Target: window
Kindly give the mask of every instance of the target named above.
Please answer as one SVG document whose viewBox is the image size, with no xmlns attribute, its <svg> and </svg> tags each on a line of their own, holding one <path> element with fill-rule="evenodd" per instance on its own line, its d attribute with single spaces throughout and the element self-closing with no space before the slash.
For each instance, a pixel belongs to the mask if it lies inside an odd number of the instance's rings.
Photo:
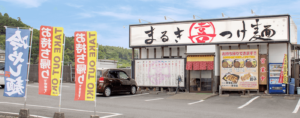
<svg viewBox="0 0 300 118">
<path fill-rule="evenodd" d="M 97 72 L 97 78 L 103 77 L 102 76 L 102 72 L 103 71 L 99 70 Z"/>
<path fill-rule="evenodd" d="M 126 73 L 121 71 L 119 73 L 120 78 L 123 79 L 127 79 L 128 77 Z"/>
<path fill-rule="evenodd" d="M 118 78 L 118 71 L 110 71 L 109 74 L 110 74 L 110 78 Z"/>
<path fill-rule="evenodd" d="M 1 58 L 4 58 L 3 54 L 2 56 L 1 54 Z"/>
</svg>

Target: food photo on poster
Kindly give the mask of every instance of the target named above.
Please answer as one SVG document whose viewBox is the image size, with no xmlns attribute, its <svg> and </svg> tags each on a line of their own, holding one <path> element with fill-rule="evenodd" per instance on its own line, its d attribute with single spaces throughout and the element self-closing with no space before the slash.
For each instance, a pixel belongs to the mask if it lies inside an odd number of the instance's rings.
<svg viewBox="0 0 300 118">
<path fill-rule="evenodd" d="M 258 54 L 258 50 L 256 49 L 247 49 L 243 50 L 221 50 L 220 53 L 221 54 L 220 58 L 222 63 L 221 64 L 220 70 L 221 74 L 221 84 L 222 88 L 233 89 L 258 89 L 258 69 L 257 64 Z"/>
</svg>

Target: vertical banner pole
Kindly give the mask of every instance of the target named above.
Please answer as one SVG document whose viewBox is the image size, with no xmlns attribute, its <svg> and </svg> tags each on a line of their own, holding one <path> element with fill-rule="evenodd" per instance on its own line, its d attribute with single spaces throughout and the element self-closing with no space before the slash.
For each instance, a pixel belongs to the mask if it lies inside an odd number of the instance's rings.
<svg viewBox="0 0 300 118">
<path fill-rule="evenodd" d="M 60 95 L 59 104 L 59 111 L 60 113 L 61 106 L 61 102 L 62 90 L 63 76 L 63 72 L 64 62 L 64 58 L 65 44 L 65 34 L 62 36 L 64 36 L 63 49 L 64 47 L 63 52 L 62 56 L 63 56 L 61 63 L 62 63 L 61 76 L 60 81 L 61 79 L 60 83 L 61 81 L 60 85 L 61 83 L 60 88 L 60 93 L 59 97 Z"/>
<path fill-rule="evenodd" d="M 28 68 L 27 66 L 28 70 L 27 69 L 28 73 L 27 71 L 27 77 L 26 81 L 27 81 L 25 89 L 25 94 L 24 99 L 25 97 L 24 104 L 24 110 L 26 108 L 27 94 L 27 87 L 29 79 L 27 78 L 29 78 L 30 66 L 31 54 L 32 44 L 33 32 L 33 28 L 31 28 L 32 32 L 31 30 L 31 38 L 29 49 L 30 47 L 29 54 L 29 59 L 27 64 Z"/>
<path fill-rule="evenodd" d="M 98 78 L 97 77 L 97 69 L 98 55 L 98 50 L 99 46 L 97 42 L 97 49 L 96 47 L 97 51 L 97 55 L 96 66 L 96 77 L 95 81 L 96 79 L 95 84 L 95 98 L 94 102 L 95 100 L 94 110 L 94 114 L 96 117 L 96 105 L 97 99 L 96 101 L 97 94 L 96 96 L 97 92 L 97 86 L 98 88 L 97 83 L 97 79 L 100 79 Z M 99 62 L 99 64 L 100 64 L 100 63 Z"/>
</svg>

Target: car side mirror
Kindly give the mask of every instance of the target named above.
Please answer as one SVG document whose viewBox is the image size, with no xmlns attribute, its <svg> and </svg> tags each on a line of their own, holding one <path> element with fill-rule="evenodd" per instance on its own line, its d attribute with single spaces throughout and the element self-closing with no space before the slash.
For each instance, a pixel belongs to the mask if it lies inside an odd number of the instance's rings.
<svg viewBox="0 0 300 118">
<path fill-rule="evenodd" d="M 128 80 L 130 80 L 129 76 L 127 79 Z"/>
</svg>

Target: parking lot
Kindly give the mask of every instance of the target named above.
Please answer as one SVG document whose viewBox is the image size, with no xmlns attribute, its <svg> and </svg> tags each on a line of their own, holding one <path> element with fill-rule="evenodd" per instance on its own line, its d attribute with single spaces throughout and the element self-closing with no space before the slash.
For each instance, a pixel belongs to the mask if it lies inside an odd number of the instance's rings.
<svg viewBox="0 0 300 118">
<path fill-rule="evenodd" d="M 124 93 L 122 94 L 113 95 L 110 97 L 105 97 L 101 95 L 97 95 L 97 115 L 104 118 L 159 118 L 183 118 L 191 118 L 195 117 L 210 118 L 253 118 L 253 117 L 262 118 L 270 117 L 275 118 L 280 118 L 284 117 L 293 118 L 299 118 L 300 114 L 298 111 L 296 105 L 299 109 L 300 101 L 298 96 L 295 100 L 289 100 L 285 99 L 281 96 L 274 96 L 268 99 L 255 96 L 247 98 L 243 98 L 239 96 L 221 97 L 218 96 L 203 100 L 173 99 L 165 93 L 153 94 L 146 93 L 133 95 Z M 94 113 L 94 102 L 86 101 L 74 101 L 75 89 L 75 84 L 71 83 L 63 83 L 62 94 L 62 102 L 61 111 L 65 113 L 65 118 L 87 118 Z M 53 117 L 54 113 L 58 111 L 59 97 L 40 95 L 38 93 L 38 83 L 33 83 L 28 85 L 28 97 L 27 106 L 30 110 L 30 114 L 42 117 Z M 20 109 L 24 107 L 24 98 L 13 98 L 3 97 L 3 89 L 0 87 L 0 113 L 18 113 Z"/>
</svg>

